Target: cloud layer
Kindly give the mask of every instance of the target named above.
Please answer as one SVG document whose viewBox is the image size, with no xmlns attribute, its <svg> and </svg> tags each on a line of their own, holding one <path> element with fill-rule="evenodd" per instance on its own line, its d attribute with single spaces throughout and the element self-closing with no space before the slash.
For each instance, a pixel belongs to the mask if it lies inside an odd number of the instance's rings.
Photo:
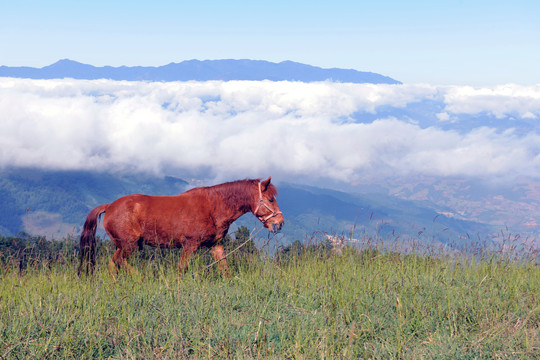
<svg viewBox="0 0 540 360">
<path fill-rule="evenodd" d="M 540 177 L 540 137 L 537 123 L 540 117 L 540 85 L 529 87 L 510 85 L 489 88 L 441 87 L 426 85 L 388 85 L 246 81 L 172 82 L 168 83 L 71 80 L 34 80 L 2 78 L 0 82 L 0 167 L 11 166 L 108 171 L 192 174 L 221 179 L 228 179 L 274 175 L 283 179 L 302 176 L 344 181 L 351 183 L 368 178 L 397 175 L 482 176 L 524 176 Z M 423 111 L 424 121 L 420 124 L 406 109 L 425 102 L 432 104 Z M 476 117 L 475 125 L 467 126 L 470 117 Z"/>
</svg>

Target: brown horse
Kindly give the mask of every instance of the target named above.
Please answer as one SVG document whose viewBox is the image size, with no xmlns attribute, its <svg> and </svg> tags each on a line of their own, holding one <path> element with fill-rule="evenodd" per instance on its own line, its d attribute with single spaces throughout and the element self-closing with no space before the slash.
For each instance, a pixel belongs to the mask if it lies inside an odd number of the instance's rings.
<svg viewBox="0 0 540 360">
<path fill-rule="evenodd" d="M 100 215 L 105 212 L 103 223 L 105 230 L 117 247 L 108 266 L 110 271 L 114 276 L 120 266 L 124 266 L 131 274 L 135 270 L 126 262 L 129 256 L 144 244 L 157 247 L 182 247 L 182 253 L 178 267 L 181 272 L 185 271 L 194 252 L 201 246 L 211 247 L 211 252 L 222 273 L 228 277 L 228 267 L 222 242 L 231 224 L 243 214 L 251 212 L 272 232 L 278 232 L 284 224 L 284 220 L 276 200 L 277 191 L 269 177 L 266 181 L 254 180 L 242 180 L 209 187 L 195 188 L 177 196 L 152 196 L 136 194 L 122 197 L 110 204 L 101 205 L 92 210 L 87 217 L 80 239 L 80 263 L 78 275 L 86 264 L 86 270 L 95 268 L 96 230 L 97 222 Z"/>
</svg>

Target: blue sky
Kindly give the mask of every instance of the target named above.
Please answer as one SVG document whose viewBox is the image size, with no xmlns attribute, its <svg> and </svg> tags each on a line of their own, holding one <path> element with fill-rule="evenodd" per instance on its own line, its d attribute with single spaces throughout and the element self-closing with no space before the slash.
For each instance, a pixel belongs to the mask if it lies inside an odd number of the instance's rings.
<svg viewBox="0 0 540 360">
<path fill-rule="evenodd" d="M 323 67 L 340 67 L 380 73 L 407 83 L 420 83 L 482 86 L 509 83 L 528 85 L 540 84 L 540 0 L 491 1 L 422 1 L 418 0 L 402 1 L 231 1 L 70 1 L 0 0 L 0 65 L 42 67 L 65 57 L 98 66 L 143 65 L 155 66 L 191 59 L 247 58 L 274 61 L 291 60 Z"/>
</svg>

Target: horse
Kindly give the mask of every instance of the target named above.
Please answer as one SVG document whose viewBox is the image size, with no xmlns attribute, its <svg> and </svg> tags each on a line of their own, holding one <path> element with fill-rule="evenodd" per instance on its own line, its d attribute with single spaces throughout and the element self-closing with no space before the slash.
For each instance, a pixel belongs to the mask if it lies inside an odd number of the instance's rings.
<svg viewBox="0 0 540 360">
<path fill-rule="evenodd" d="M 126 262 L 130 255 L 145 244 L 153 247 L 182 248 L 178 269 L 180 273 L 184 273 L 194 252 L 201 247 L 210 247 L 212 255 L 224 277 L 229 277 L 229 271 L 225 253 L 222 243 L 231 224 L 241 216 L 249 212 L 253 213 L 264 226 L 272 233 L 278 233 L 284 224 L 284 218 L 276 200 L 277 191 L 269 176 L 268 180 L 254 179 L 239 180 L 208 187 L 197 187 L 175 196 L 153 196 L 138 194 L 124 196 L 109 204 L 103 204 L 91 210 L 86 219 L 80 238 L 80 261 L 78 276 L 86 266 L 86 273 L 93 272 L 96 264 L 95 256 L 96 250 L 96 229 L 99 216 L 104 213 L 103 225 L 107 234 L 116 245 L 116 249 L 108 265 L 110 272 L 114 277 L 123 266 L 131 274 L 138 273 Z"/>
</svg>

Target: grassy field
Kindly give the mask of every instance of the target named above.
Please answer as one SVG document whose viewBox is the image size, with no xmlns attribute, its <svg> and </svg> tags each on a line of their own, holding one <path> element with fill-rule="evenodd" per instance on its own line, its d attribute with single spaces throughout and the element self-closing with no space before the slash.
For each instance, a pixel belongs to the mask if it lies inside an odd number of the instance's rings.
<svg viewBox="0 0 540 360">
<path fill-rule="evenodd" d="M 4 261 L 0 270 L 0 359 L 76 358 L 153 359 L 216 358 L 333 359 L 537 359 L 540 355 L 540 267 L 535 257 L 512 260 L 494 256 L 472 257 L 461 256 L 400 254 L 368 248 L 361 250 L 346 248 L 340 253 L 328 251 L 309 251 L 268 258 L 256 254 L 232 256 L 231 279 L 223 279 L 213 267 L 206 269 L 209 259 L 203 254 L 196 258 L 185 275 L 181 276 L 175 271 L 179 252 L 133 259 L 132 263 L 144 276 L 141 280 L 122 273 L 115 282 L 107 273 L 106 256 L 101 256 L 94 276 L 76 277 L 76 263 L 68 256 L 21 265 L 15 257 Z"/>
</svg>

